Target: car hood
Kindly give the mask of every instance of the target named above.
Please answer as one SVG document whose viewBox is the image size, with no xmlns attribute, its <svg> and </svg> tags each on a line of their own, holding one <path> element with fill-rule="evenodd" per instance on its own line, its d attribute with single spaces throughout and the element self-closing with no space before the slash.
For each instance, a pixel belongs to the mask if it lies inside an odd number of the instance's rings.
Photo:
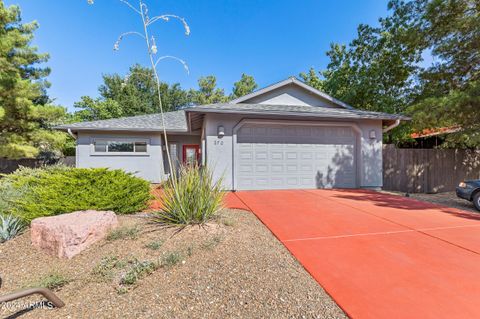
<svg viewBox="0 0 480 319">
<path fill-rule="evenodd" d="M 480 187 L 480 180 L 468 180 L 464 182 L 467 183 L 465 184 L 476 187 Z"/>
</svg>

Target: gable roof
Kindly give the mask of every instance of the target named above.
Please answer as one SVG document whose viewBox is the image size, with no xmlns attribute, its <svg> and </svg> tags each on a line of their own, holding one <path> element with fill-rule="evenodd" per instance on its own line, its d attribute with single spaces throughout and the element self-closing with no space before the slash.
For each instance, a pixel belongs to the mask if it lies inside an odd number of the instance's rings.
<svg viewBox="0 0 480 319">
<path fill-rule="evenodd" d="M 64 130 L 70 129 L 74 131 L 81 130 L 100 130 L 123 131 L 162 131 L 163 127 L 160 113 L 152 114 L 104 120 L 81 122 L 56 126 L 55 129 Z M 188 132 L 185 111 L 182 110 L 176 111 L 164 113 L 165 125 L 165 129 L 171 132 Z"/>
<path fill-rule="evenodd" d="M 261 95 L 285 86 L 293 84 L 298 86 L 308 91 L 313 94 L 326 100 L 342 108 L 349 109 L 354 109 L 353 107 L 335 98 L 308 85 L 303 82 L 292 76 L 284 80 L 271 85 L 253 92 L 244 96 L 240 97 L 229 102 L 231 104 L 236 104 L 244 102 Z"/>
<path fill-rule="evenodd" d="M 188 132 L 192 129 L 196 129 L 200 125 L 196 122 L 202 122 L 204 113 L 230 113 L 252 115 L 265 115 L 327 119 L 372 119 L 381 120 L 387 125 L 397 120 L 409 120 L 410 118 L 400 115 L 377 112 L 358 110 L 310 86 L 295 78 L 292 77 L 234 100 L 228 103 L 220 103 L 196 106 L 177 111 L 164 113 L 165 125 L 165 130 L 172 133 Z M 58 126 L 54 129 L 68 131 L 66 130 L 78 131 L 85 130 L 96 131 L 160 131 L 164 131 L 161 114 L 153 114 L 94 121 L 73 123 Z M 258 103 L 245 103 L 245 101 L 266 93 L 291 84 L 298 86 L 317 96 L 329 101 L 339 107 L 323 107 L 319 106 Z"/>
<path fill-rule="evenodd" d="M 404 116 L 379 112 L 375 112 L 352 109 L 340 108 L 330 108 L 313 106 L 291 105 L 250 104 L 244 103 L 235 104 L 227 103 L 219 103 L 217 104 L 211 104 L 192 107 L 185 110 L 187 112 L 212 113 L 228 113 L 251 114 L 301 116 L 316 117 L 318 118 L 355 119 L 400 120 L 409 120 L 409 118 Z"/>
</svg>

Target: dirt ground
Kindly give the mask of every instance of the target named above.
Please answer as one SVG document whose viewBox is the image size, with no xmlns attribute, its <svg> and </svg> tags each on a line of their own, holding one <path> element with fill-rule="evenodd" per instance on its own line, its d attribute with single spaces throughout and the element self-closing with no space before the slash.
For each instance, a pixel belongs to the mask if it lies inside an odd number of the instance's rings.
<svg viewBox="0 0 480 319">
<path fill-rule="evenodd" d="M 26 287 L 31 287 L 53 273 L 69 282 L 55 292 L 67 305 L 62 309 L 24 309 L 31 305 L 40 306 L 41 297 L 33 297 L 12 303 L 0 305 L 0 317 L 15 318 L 346 318 L 344 314 L 318 284 L 262 224 L 251 213 L 235 210 L 225 210 L 219 219 L 205 228 L 191 227 L 176 234 L 176 229 L 161 229 L 156 225 L 149 224 L 144 216 L 119 216 L 122 229 L 138 229 L 139 233 L 127 232 L 127 238 L 103 240 L 70 260 L 59 260 L 34 249 L 30 244 L 30 235 L 28 231 L 15 239 L 0 245 L 0 275 L 3 279 L 3 286 L 0 290 L 1 295 Z M 135 283 L 130 285 L 122 283 L 134 261 L 143 265 L 156 265 L 155 269 L 148 272 Z"/>
<path fill-rule="evenodd" d="M 477 213 L 480 213 L 478 210 L 476 210 L 472 202 L 467 201 L 463 199 L 458 198 L 454 192 L 442 192 L 444 193 L 430 194 L 418 193 L 410 194 L 409 193 L 410 197 L 418 200 L 434 203 L 450 207 Z M 387 193 L 393 194 L 401 196 L 405 196 L 405 193 L 388 191 L 384 191 Z"/>
</svg>

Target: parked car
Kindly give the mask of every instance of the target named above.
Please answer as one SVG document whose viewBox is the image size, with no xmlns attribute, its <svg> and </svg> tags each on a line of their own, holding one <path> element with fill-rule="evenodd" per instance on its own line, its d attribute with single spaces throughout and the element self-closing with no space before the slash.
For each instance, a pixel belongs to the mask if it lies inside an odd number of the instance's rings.
<svg viewBox="0 0 480 319">
<path fill-rule="evenodd" d="M 457 197 L 471 201 L 472 201 L 476 209 L 480 211 L 480 180 L 471 180 L 469 181 L 465 181 L 460 183 L 456 189 L 456 191 Z"/>
</svg>

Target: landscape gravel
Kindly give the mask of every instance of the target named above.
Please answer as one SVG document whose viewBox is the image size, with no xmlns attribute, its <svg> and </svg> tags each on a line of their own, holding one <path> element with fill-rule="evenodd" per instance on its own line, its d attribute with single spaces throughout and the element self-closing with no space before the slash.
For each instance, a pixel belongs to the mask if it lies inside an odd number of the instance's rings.
<svg viewBox="0 0 480 319">
<path fill-rule="evenodd" d="M 141 231 L 136 238 L 129 238 L 99 242 L 71 260 L 61 260 L 44 254 L 32 247 L 28 231 L 15 239 L 0 245 L 0 274 L 3 278 L 3 286 L 0 290 L 1 295 L 29 286 L 53 272 L 68 278 L 70 282 L 56 292 L 67 305 L 60 309 L 47 309 L 21 310 L 25 305 L 42 301 L 42 297 L 33 297 L 22 300 L 15 310 L 0 305 L 0 317 L 23 318 L 272 318 L 347 318 L 343 312 L 322 288 L 304 269 L 286 249 L 252 213 L 235 210 L 225 210 L 215 222 L 202 227 L 189 227 L 181 231 L 174 228 L 162 228 L 149 222 L 145 215 L 119 217 L 121 227 L 141 226 Z M 137 284 L 119 294 L 117 278 L 102 280 L 91 273 L 103 258 L 112 256 L 122 260 L 138 259 L 157 262 L 162 265 L 151 274 L 138 280 Z M 161 263 L 173 253 L 181 257 L 176 264 L 168 266 Z M 154 241 L 162 244 L 156 249 L 145 247 Z"/>
</svg>

